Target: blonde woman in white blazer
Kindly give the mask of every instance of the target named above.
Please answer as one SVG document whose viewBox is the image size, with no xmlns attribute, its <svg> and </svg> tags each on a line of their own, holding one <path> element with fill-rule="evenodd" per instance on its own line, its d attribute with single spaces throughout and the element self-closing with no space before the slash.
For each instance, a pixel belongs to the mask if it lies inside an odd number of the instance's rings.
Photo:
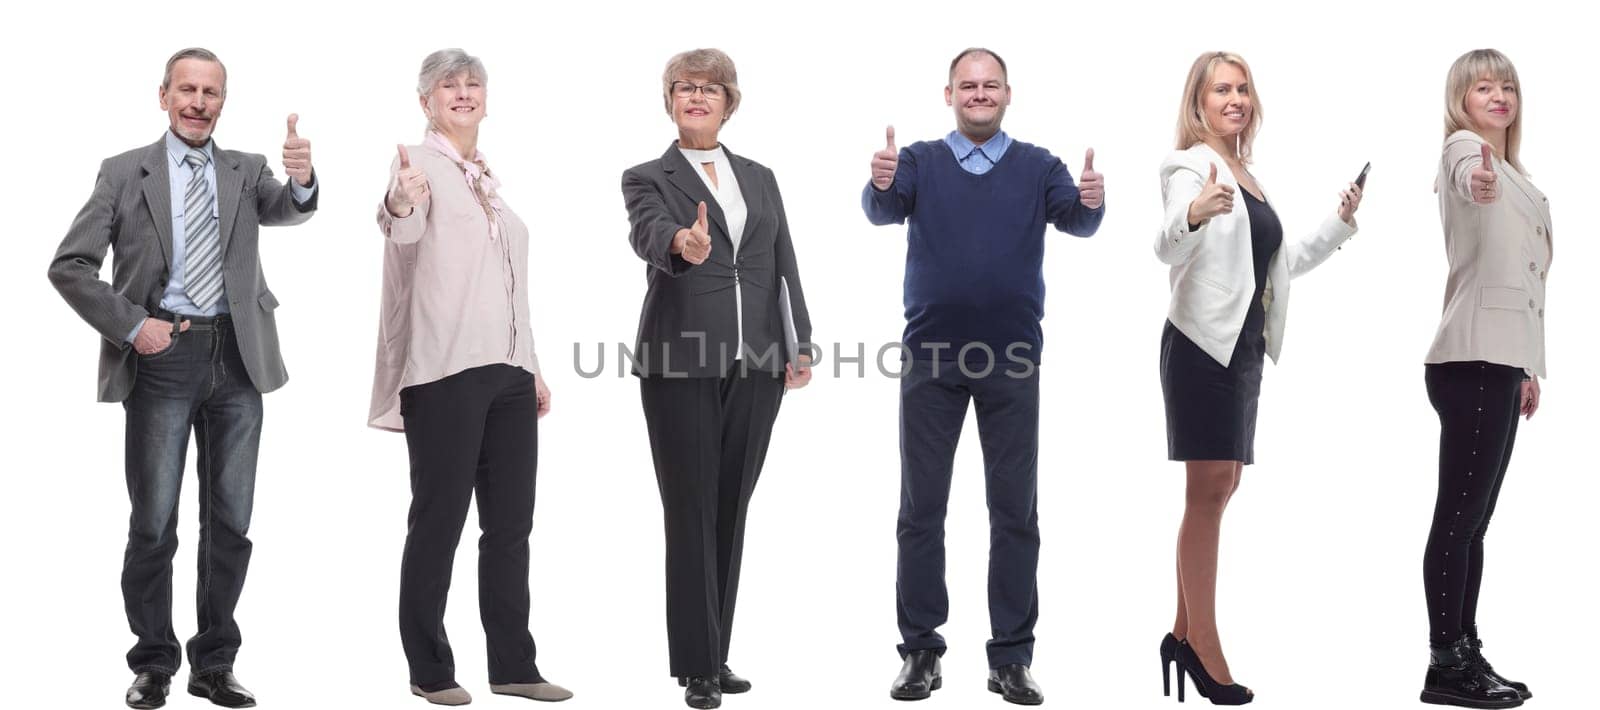
<svg viewBox="0 0 1600 710">
<path fill-rule="evenodd" d="M 1499 494 L 1515 440 L 1518 415 L 1531 417 L 1539 406 L 1539 378 L 1545 375 L 1544 339 L 1545 285 L 1553 249 L 1548 199 L 1529 181 L 1520 159 L 1520 84 L 1511 61 L 1495 50 L 1475 50 L 1458 57 L 1447 77 L 1445 135 L 1436 186 L 1449 266 L 1441 324 L 1425 361 L 1428 396 L 1440 419 L 1439 487 L 1423 566 L 1429 625 L 1430 663 L 1421 697 L 1424 702 L 1475 707 L 1515 707 L 1531 696 L 1526 685 L 1502 677 L 1482 658 L 1476 625 L 1476 609 L 1483 568 L 1483 537 Z"/>
<path fill-rule="evenodd" d="M 1264 357 L 1278 358 L 1287 318 L 1290 280 L 1316 267 L 1356 231 L 1354 217 L 1362 192 L 1354 183 L 1340 194 L 1340 206 L 1314 232 L 1301 239 L 1287 239 L 1258 181 L 1248 172 L 1252 140 L 1261 123 L 1261 111 L 1247 64 L 1240 56 L 1221 51 L 1202 54 L 1191 67 L 1180 112 L 1177 149 L 1164 160 L 1161 171 L 1165 212 L 1155 248 L 1159 260 L 1170 265 L 1171 301 L 1162 340 L 1161 373 L 1171 459 L 1187 464 L 1186 508 L 1178 539 L 1178 610 L 1172 633 L 1162 640 L 1164 687 L 1170 693 L 1169 665 L 1178 663 L 1180 701 L 1186 674 L 1213 704 L 1238 706 L 1254 698 L 1248 688 L 1233 682 L 1221 648 L 1214 612 L 1219 529 L 1222 513 L 1240 481 L 1243 466 L 1252 463 L 1257 401 Z"/>
</svg>

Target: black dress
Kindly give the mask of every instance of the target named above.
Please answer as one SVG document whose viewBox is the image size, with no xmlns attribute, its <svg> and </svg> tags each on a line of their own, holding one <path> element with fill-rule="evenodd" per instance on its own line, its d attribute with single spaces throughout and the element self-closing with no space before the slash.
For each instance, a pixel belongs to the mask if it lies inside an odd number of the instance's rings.
<svg viewBox="0 0 1600 710">
<path fill-rule="evenodd" d="M 1250 223 L 1255 282 L 1254 293 L 1228 367 L 1222 366 L 1167 320 L 1162 336 L 1160 362 L 1170 460 L 1230 460 L 1252 465 L 1254 435 L 1266 345 L 1264 336 L 1265 310 L 1262 299 L 1267 282 L 1268 265 L 1282 242 L 1282 227 L 1271 207 L 1241 189 Z"/>
</svg>

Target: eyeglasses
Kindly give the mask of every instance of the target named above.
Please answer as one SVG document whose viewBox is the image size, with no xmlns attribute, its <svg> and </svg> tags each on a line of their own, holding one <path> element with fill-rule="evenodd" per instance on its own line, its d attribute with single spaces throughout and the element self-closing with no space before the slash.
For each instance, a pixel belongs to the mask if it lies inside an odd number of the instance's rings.
<svg viewBox="0 0 1600 710">
<path fill-rule="evenodd" d="M 727 97 L 728 89 L 725 84 L 717 82 L 702 84 L 696 84 L 680 80 L 671 82 L 671 89 L 674 96 L 681 99 L 689 99 L 698 91 L 709 101 L 720 101 Z"/>
</svg>

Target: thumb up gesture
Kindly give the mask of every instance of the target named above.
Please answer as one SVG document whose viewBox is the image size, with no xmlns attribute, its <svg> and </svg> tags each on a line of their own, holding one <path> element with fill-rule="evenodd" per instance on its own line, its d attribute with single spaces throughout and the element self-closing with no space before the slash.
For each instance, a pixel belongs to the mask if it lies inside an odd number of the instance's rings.
<svg viewBox="0 0 1600 710">
<path fill-rule="evenodd" d="M 703 264 L 709 256 L 712 244 L 709 234 L 706 203 L 702 201 L 698 205 L 698 217 L 690 228 L 680 230 L 675 234 L 671 247 L 671 253 L 680 255 L 687 261 L 695 265 Z"/>
<path fill-rule="evenodd" d="M 1498 180 L 1494 167 L 1492 150 L 1487 143 L 1481 145 L 1481 165 L 1472 171 L 1470 178 L 1472 200 L 1479 204 L 1491 204 L 1497 199 L 1498 191 Z"/>
<path fill-rule="evenodd" d="M 393 177 L 385 200 L 386 206 L 391 214 L 402 218 L 410 215 L 416 205 L 421 204 L 429 198 L 430 194 L 429 182 L 423 169 L 412 167 L 407 149 L 402 145 L 397 145 L 399 168 Z"/>
<path fill-rule="evenodd" d="M 287 135 L 283 148 L 283 163 L 286 174 L 302 187 L 309 187 L 312 181 L 311 146 L 310 141 L 299 137 L 297 133 L 298 114 L 290 114 L 287 118 Z"/>
<path fill-rule="evenodd" d="M 1103 205 L 1103 176 L 1093 169 L 1094 152 L 1092 148 L 1086 151 L 1084 167 L 1079 177 L 1080 202 L 1085 208 L 1096 209 Z"/>
<path fill-rule="evenodd" d="M 1213 162 L 1210 166 L 1209 175 L 1199 195 L 1190 204 L 1187 217 L 1189 224 L 1199 224 L 1218 215 L 1231 213 L 1233 206 L 1234 187 L 1217 182 L 1217 167 Z"/>
<path fill-rule="evenodd" d="M 886 130 L 886 148 L 875 153 L 871 161 L 872 175 L 872 183 L 875 189 L 882 191 L 888 190 L 893 184 L 898 162 L 898 153 L 895 143 L 894 129 L 889 125 Z"/>
</svg>

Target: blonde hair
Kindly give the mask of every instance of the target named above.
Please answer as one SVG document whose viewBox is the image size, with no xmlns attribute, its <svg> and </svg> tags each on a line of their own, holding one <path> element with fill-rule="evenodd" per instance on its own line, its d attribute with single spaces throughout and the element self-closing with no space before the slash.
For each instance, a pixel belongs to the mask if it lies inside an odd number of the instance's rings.
<svg viewBox="0 0 1600 710">
<path fill-rule="evenodd" d="M 1463 54 L 1451 65 L 1447 78 L 1445 97 L 1445 138 L 1460 130 L 1479 132 L 1465 110 L 1465 101 L 1468 94 L 1479 80 L 1486 77 L 1496 81 L 1511 81 L 1517 96 L 1517 113 L 1506 130 L 1504 159 L 1522 173 L 1527 174 L 1519 159 L 1522 112 L 1522 91 L 1515 67 L 1505 55 L 1495 49 L 1476 49 Z"/>
<path fill-rule="evenodd" d="M 1206 119 L 1202 103 L 1202 95 L 1213 79 L 1217 65 L 1224 63 L 1235 65 L 1244 73 L 1251 99 L 1252 115 L 1250 122 L 1241 130 L 1236 139 L 1237 156 L 1242 163 L 1250 163 L 1253 139 L 1262 122 L 1263 112 L 1249 66 L 1241 56 L 1230 52 L 1217 51 L 1202 54 L 1193 63 L 1188 75 L 1177 121 L 1176 148 L 1182 150 L 1204 141 L 1206 137 L 1218 135 Z"/>
<path fill-rule="evenodd" d="M 727 88 L 728 98 L 723 121 L 729 119 L 739 106 L 742 97 L 733 60 L 726 53 L 714 48 L 703 48 L 682 52 L 672 57 L 668 62 L 662 76 L 663 98 L 665 109 L 670 116 L 672 109 L 672 83 L 681 76 L 699 75 L 708 77 L 712 82 L 724 84 Z"/>
</svg>

